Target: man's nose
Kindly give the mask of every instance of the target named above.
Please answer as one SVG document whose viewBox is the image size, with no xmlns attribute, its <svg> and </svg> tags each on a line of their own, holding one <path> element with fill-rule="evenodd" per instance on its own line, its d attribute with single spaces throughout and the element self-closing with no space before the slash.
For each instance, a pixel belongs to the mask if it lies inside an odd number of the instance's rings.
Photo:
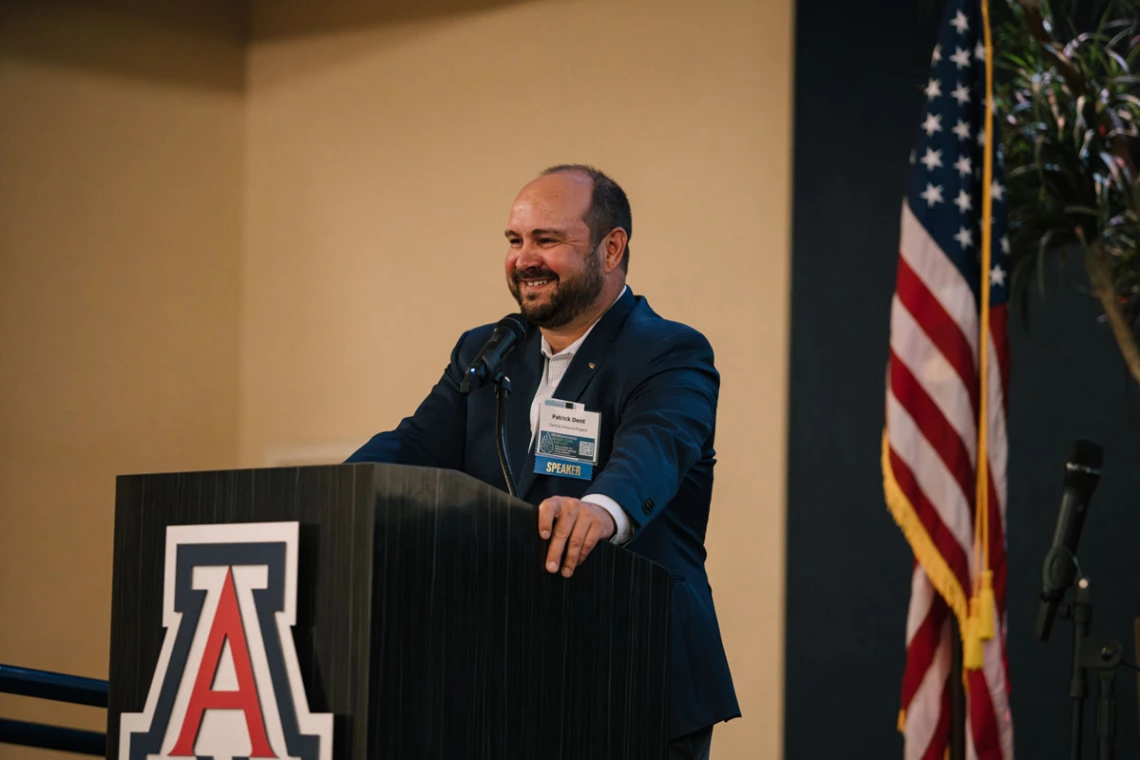
<svg viewBox="0 0 1140 760">
<path fill-rule="evenodd" d="M 534 244 L 528 242 L 524 242 L 521 247 L 514 266 L 518 270 L 526 270 L 543 265 L 543 260 L 537 248 Z"/>
</svg>

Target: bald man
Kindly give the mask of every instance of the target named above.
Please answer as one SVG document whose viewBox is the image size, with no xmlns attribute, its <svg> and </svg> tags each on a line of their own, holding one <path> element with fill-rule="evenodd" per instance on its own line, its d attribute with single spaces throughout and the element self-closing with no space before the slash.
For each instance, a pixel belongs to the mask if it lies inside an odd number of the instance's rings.
<svg viewBox="0 0 1140 760">
<path fill-rule="evenodd" d="M 600 541 L 611 541 L 666 567 L 673 577 L 670 673 L 670 759 L 708 758 L 713 724 L 740 716 L 706 574 L 704 545 L 713 481 L 715 424 L 719 379 L 708 340 L 690 327 L 663 319 L 626 286 L 632 229 L 631 210 L 626 194 L 612 179 L 592 167 L 574 164 L 551 167 L 522 189 L 512 205 L 507 227 L 506 281 L 525 318 L 534 328 L 502 364 L 514 387 L 508 405 L 508 456 L 519 479 L 518 496 L 538 506 L 538 532 L 549 543 L 545 570 L 569 578 Z M 490 387 L 464 395 L 458 390 L 465 371 L 491 334 L 493 324 L 465 332 L 455 347 L 447 370 L 417 411 L 392 431 L 377 434 L 347 461 L 377 461 L 457 469 L 505 490 L 506 486 L 494 446 L 495 399 Z M 547 400 L 576 404 L 597 422 L 596 449 L 587 467 L 535 467 L 546 460 Z"/>
</svg>

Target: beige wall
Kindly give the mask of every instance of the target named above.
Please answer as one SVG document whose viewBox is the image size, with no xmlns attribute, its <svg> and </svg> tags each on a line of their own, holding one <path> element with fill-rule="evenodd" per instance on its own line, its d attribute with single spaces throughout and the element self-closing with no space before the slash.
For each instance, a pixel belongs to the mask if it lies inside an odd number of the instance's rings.
<svg viewBox="0 0 1140 760">
<path fill-rule="evenodd" d="M 784 488 L 789 238 L 792 0 L 714 0 L 690 4 L 624 0 L 428 0 L 386 3 L 254 0 L 248 10 L 227 0 L 88 4 L 6 0 L 0 4 L 0 565 L 0 660 L 103 677 L 106 673 L 113 483 L 115 473 L 334 460 L 413 409 L 440 373 L 459 331 L 514 310 L 502 280 L 502 229 L 516 189 L 545 165 L 565 161 L 594 162 L 624 184 L 636 218 L 630 284 L 665 316 L 695 325 L 711 338 L 723 379 L 709 567 L 745 718 L 717 730 L 714 758 L 779 758 L 782 720 Z M 98 725 L 99 713 L 0 699 L 0 714 Z"/>
<path fill-rule="evenodd" d="M 4 0 L 0 5 L 0 661 L 106 678 L 108 662 L 114 480 L 117 473 L 236 465 L 237 455 L 237 332 L 241 233 L 243 20 L 226 1 L 182 4 L 178 12 L 113 2 L 67 4 L 42 0 Z M 104 727 L 105 711 L 0 697 L 0 716 Z M 0 758 L 46 756 L 0 744 Z"/>
<path fill-rule="evenodd" d="M 779 757 L 781 741 L 785 423 L 787 359 L 792 2 L 714 0 L 697 4 L 636 0 L 570 0 L 484 4 L 477 12 L 449 12 L 445 5 L 381 16 L 356 3 L 324 14 L 304 0 L 254 0 L 248 75 L 246 233 L 243 284 L 241 458 L 245 465 L 340 456 L 412 410 L 439 376 L 460 331 L 513 310 L 502 276 L 503 230 L 511 201 L 519 187 L 546 165 L 567 161 L 593 162 L 625 185 L 635 210 L 630 282 L 662 315 L 690 323 L 711 337 L 723 376 L 716 494 L 709 539 L 710 572 L 745 718 L 717 731 L 717 760 Z"/>
</svg>

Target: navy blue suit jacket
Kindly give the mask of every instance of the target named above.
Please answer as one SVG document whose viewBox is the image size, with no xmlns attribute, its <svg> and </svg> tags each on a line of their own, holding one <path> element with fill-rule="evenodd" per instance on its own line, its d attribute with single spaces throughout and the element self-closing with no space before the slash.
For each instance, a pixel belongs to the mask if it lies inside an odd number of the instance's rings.
<svg viewBox="0 0 1140 760">
<path fill-rule="evenodd" d="M 658 317 L 644 299 L 627 290 L 589 333 L 552 397 L 582 403 L 587 410 L 601 412 L 597 467 L 592 481 L 535 474 L 529 409 L 543 372 L 539 330 L 529 329 L 523 343 L 506 358 L 503 369 L 514 385 L 508 404 L 507 446 L 521 498 L 536 505 L 549 496 L 581 497 L 592 492 L 612 497 L 628 515 L 635 533 L 625 548 L 667 567 L 674 581 L 671 636 L 670 734 L 673 738 L 740 715 L 720 634 L 706 571 L 704 542 L 713 482 L 715 421 L 719 384 L 710 344 L 697 330 Z M 490 385 L 463 396 L 458 390 L 462 374 L 492 332 L 492 324 L 466 332 L 457 343 L 442 378 L 412 416 L 404 419 L 394 431 L 379 433 L 350 457 L 349 462 L 389 462 L 460 470 L 506 491 L 494 444 L 495 397 Z"/>
</svg>

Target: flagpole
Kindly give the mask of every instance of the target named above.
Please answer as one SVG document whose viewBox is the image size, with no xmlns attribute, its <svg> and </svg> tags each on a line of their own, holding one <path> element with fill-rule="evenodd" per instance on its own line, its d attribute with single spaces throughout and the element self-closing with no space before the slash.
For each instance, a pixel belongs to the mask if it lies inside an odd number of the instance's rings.
<svg viewBox="0 0 1140 760">
<path fill-rule="evenodd" d="M 948 755 L 949 760 L 966 760 L 965 728 L 966 724 L 966 698 L 963 671 L 963 663 L 962 638 L 957 615 L 950 615 L 951 625 L 951 664 L 949 676 L 950 689 L 951 715 Z"/>
</svg>

